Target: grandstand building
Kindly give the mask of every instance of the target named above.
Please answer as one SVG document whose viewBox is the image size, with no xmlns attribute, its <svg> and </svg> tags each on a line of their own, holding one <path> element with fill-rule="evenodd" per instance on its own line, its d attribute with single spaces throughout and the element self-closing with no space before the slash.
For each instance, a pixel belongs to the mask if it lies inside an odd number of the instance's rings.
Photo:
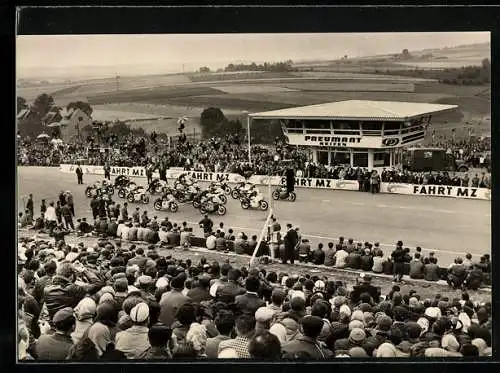
<svg viewBox="0 0 500 373">
<path fill-rule="evenodd" d="M 406 102 L 350 100 L 249 114 L 250 120 L 279 120 L 288 144 L 306 148 L 309 152 L 311 161 L 329 166 L 344 165 L 367 168 L 371 170 L 375 168 L 396 166 L 401 163 L 402 152 L 405 147 L 414 146 L 424 140 L 426 130 L 432 119 L 432 115 L 457 108 L 457 105 L 448 105 Z"/>
</svg>

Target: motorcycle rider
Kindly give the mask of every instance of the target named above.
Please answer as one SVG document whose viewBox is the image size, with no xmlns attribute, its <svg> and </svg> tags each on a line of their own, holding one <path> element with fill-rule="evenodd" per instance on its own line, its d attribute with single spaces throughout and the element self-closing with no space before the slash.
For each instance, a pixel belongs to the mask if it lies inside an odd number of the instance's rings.
<svg viewBox="0 0 500 373">
<path fill-rule="evenodd" d="M 263 198 L 263 196 L 255 185 L 252 185 L 251 187 L 246 194 L 250 201 L 250 205 L 252 206 L 256 206 Z"/>
<path fill-rule="evenodd" d="M 166 201 L 166 208 L 170 208 L 172 202 L 175 202 L 175 199 L 173 195 L 170 191 L 166 191 L 168 192 L 163 193 L 161 199 L 162 197 L 162 203 L 164 207 Z"/>
</svg>

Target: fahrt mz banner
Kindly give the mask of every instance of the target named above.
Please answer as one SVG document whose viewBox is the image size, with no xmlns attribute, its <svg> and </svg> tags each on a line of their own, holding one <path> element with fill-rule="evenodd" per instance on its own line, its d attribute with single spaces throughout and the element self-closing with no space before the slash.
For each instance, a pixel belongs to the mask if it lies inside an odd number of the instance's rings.
<svg viewBox="0 0 500 373">
<path fill-rule="evenodd" d="M 169 179 L 176 179 L 182 174 L 186 174 L 192 178 L 199 181 L 216 182 L 223 182 L 236 183 L 245 181 L 244 177 L 238 174 L 228 173 L 202 172 L 195 171 L 173 170 L 168 169 L 165 176 Z"/>
<path fill-rule="evenodd" d="M 409 195 L 432 196 L 458 198 L 485 200 L 491 200 L 491 190 L 486 188 L 463 187 L 451 186 L 429 185 L 421 185 L 398 183 L 382 183 L 380 192 L 383 193 L 404 194 Z"/>
<path fill-rule="evenodd" d="M 338 179 L 336 180 L 332 179 L 310 178 L 295 178 L 295 186 L 298 187 L 324 189 L 347 190 L 351 190 L 355 191 L 359 190 L 359 186 L 358 181 L 354 180 L 342 180 Z M 281 177 L 281 184 L 284 185 L 286 184 L 286 177 Z"/>
</svg>

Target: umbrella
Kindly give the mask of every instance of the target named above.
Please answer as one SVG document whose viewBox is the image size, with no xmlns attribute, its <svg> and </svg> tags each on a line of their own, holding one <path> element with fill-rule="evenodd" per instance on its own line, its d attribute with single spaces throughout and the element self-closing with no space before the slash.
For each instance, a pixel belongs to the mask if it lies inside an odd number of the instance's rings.
<svg viewBox="0 0 500 373">
<path fill-rule="evenodd" d="M 50 136 L 44 133 L 43 133 L 39 135 L 38 134 L 37 139 L 45 139 L 50 138 Z"/>
<path fill-rule="evenodd" d="M 50 128 L 56 127 L 60 127 L 61 125 L 62 124 L 58 122 L 54 122 L 48 125 L 46 126 L 48 127 L 52 127 Z"/>
</svg>

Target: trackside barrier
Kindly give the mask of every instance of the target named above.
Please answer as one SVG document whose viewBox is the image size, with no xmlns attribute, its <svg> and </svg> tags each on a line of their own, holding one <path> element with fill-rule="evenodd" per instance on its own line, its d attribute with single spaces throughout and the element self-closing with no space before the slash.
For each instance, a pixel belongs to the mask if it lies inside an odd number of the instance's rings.
<svg viewBox="0 0 500 373">
<path fill-rule="evenodd" d="M 429 185 L 420 185 L 400 183 L 381 183 L 380 192 L 384 193 L 408 195 L 442 197 L 484 200 L 491 200 L 491 190 L 486 188 L 463 187 L 451 186 Z M 316 189 L 324 189 L 358 191 L 360 186 L 356 180 L 342 180 L 311 178 L 297 178 L 295 182 L 296 187 Z M 186 173 L 194 179 L 207 182 L 218 181 L 232 183 L 236 183 L 245 181 L 244 177 L 238 174 L 233 173 L 186 171 L 177 168 L 167 170 L 166 175 L 167 179 L 175 179 L 183 173 Z M 286 178 L 279 176 L 253 175 L 247 181 L 257 185 L 271 185 L 276 186 L 286 184 Z M 125 175 L 132 177 L 146 177 L 146 172 L 144 167 L 111 167 L 111 176 Z M 87 166 L 82 166 L 84 174 L 104 175 L 104 171 L 103 166 Z M 61 164 L 60 171 L 66 173 L 75 173 L 77 165 L 71 164 Z M 159 177 L 158 172 L 154 172 L 152 177 Z"/>
</svg>

